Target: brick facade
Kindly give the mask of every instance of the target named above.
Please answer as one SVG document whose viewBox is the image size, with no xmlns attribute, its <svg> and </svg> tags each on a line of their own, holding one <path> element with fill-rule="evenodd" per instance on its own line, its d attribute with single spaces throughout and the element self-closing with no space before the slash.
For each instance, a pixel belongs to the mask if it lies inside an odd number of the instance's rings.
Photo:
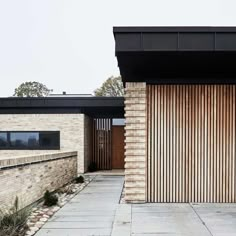
<svg viewBox="0 0 236 236">
<path fill-rule="evenodd" d="M 130 82 L 126 83 L 125 94 L 125 117 L 126 121 L 125 132 L 125 197 L 126 201 L 131 202 L 146 202 L 146 170 L 147 158 L 146 151 L 147 153 L 146 142 L 147 138 L 146 129 L 146 83 L 137 83 Z"/>
<path fill-rule="evenodd" d="M 8 209 L 12 206 L 17 195 L 19 197 L 20 208 L 22 208 L 33 203 L 43 197 L 46 190 L 53 191 L 64 185 L 70 181 L 77 176 L 77 152 L 68 152 L 64 153 L 60 152 L 60 153 L 30 156 L 12 159 L 4 159 L 0 160 L 0 204 L 1 208 Z"/>
<path fill-rule="evenodd" d="M 89 142 L 90 129 L 88 125 L 90 118 L 83 114 L 0 114 L 0 131 L 60 131 L 60 151 L 78 151 L 78 173 L 84 173 L 87 169 L 88 164 L 88 160 L 91 154 L 91 148 L 88 148 Z M 0 161 L 2 158 L 9 157 L 14 158 L 15 156 L 30 155 L 34 154 L 47 153 L 58 152 L 58 150 L 53 151 L 51 150 L 0 150 Z"/>
</svg>

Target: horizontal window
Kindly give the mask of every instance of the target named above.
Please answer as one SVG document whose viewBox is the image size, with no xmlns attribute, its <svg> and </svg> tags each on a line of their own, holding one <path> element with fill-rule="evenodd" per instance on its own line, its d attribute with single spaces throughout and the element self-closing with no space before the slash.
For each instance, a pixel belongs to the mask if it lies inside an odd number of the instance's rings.
<svg viewBox="0 0 236 236">
<path fill-rule="evenodd" d="M 25 150 L 29 149 L 34 150 L 46 150 L 50 149 L 55 150 L 59 150 L 60 148 L 60 132 L 58 131 L 3 131 L 5 132 L 0 131 L 0 149 L 9 149 L 18 150 L 22 149 Z"/>
</svg>

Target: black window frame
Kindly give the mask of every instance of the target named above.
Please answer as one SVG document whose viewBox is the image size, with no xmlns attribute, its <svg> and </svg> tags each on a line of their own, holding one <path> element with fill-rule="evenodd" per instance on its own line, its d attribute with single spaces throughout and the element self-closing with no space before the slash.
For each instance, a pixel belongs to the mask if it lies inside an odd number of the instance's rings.
<svg viewBox="0 0 236 236">
<path fill-rule="evenodd" d="M 0 133 L 6 133 L 7 135 L 7 146 L 3 147 L 0 147 L 0 150 L 60 150 L 60 131 L 40 131 L 36 130 L 26 131 L 16 131 L 10 130 L 12 131 L 0 131 Z M 19 147 L 11 146 L 10 134 L 12 133 L 38 133 L 39 135 L 39 146 L 37 147 Z M 58 140 L 58 145 L 50 147 L 44 146 L 42 146 L 42 142 L 40 139 L 40 134 L 52 134 L 50 133 L 57 134 Z"/>
</svg>

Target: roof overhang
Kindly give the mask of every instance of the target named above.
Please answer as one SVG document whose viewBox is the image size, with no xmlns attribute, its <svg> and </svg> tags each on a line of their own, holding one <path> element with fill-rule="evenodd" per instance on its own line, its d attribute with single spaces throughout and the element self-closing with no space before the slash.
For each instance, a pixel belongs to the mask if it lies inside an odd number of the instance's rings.
<svg viewBox="0 0 236 236">
<path fill-rule="evenodd" d="M 31 98 L 27 98 L 11 97 L 9 98 L 0 98 L 0 114 L 47 114 L 82 113 L 90 116 L 96 118 L 124 118 L 124 97 L 69 97 L 65 98 L 59 97 L 49 97 Z"/>
<path fill-rule="evenodd" d="M 124 82 L 143 81 L 150 83 L 236 83 L 236 27 L 113 27 L 116 46 L 116 54 L 121 75 Z"/>
</svg>

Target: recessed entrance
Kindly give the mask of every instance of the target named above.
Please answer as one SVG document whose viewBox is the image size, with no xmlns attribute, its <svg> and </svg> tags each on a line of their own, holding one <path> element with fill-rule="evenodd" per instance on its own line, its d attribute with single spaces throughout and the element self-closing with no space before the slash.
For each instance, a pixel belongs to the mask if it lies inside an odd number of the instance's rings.
<svg viewBox="0 0 236 236">
<path fill-rule="evenodd" d="M 93 155 L 92 160 L 96 165 L 98 170 L 122 169 L 124 168 L 124 126 L 121 121 L 115 122 L 110 118 L 98 118 L 93 120 Z"/>
</svg>

